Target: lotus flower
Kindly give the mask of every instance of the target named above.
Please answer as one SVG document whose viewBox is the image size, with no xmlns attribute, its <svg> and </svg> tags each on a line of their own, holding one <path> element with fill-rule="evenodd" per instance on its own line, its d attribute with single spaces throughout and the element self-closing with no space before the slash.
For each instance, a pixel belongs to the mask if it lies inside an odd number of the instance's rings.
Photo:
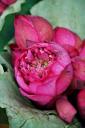
<svg viewBox="0 0 85 128">
<path fill-rule="evenodd" d="M 79 50 L 81 46 L 82 41 L 81 40 L 79 36 L 73 32 L 68 29 L 61 27 L 56 27 L 54 31 L 54 35 L 53 39 L 54 41 L 62 46 L 67 50 L 71 57 L 74 57 L 79 54 Z"/>
<path fill-rule="evenodd" d="M 56 104 L 56 109 L 59 116 L 65 121 L 69 123 L 71 123 L 73 119 L 77 112 L 76 110 L 68 100 L 66 96 L 61 96 L 57 99 Z"/>
<path fill-rule="evenodd" d="M 41 107 L 48 108 L 54 107 L 55 104 L 56 106 L 56 110 L 59 116 L 65 121 L 69 123 L 72 121 L 77 112 L 73 105 L 69 102 L 67 98 L 68 92 L 72 91 L 80 85 L 82 84 L 85 85 L 85 44 L 83 40 L 83 45 L 79 36 L 73 32 L 65 28 L 58 27 L 53 31 L 52 25 L 46 20 L 43 18 L 39 16 L 20 16 L 20 15 L 15 17 L 14 25 L 15 29 L 15 39 L 16 43 L 11 45 L 12 55 L 12 61 L 15 74 L 15 77 L 19 87 L 19 89 L 22 95 L 28 99 L 32 101 L 37 105 Z M 79 92 L 77 99 L 79 112 L 80 112 L 81 116 L 84 111 L 83 112 L 82 106 L 84 106 L 84 102 L 82 104 L 80 99 L 84 94 L 83 92 L 81 96 Z M 73 84 L 73 89 L 71 85 L 71 84 L 72 82 Z M 62 95 L 64 94 L 65 96 Z M 70 87 L 70 91 L 69 90 Z"/>
<path fill-rule="evenodd" d="M 71 61 L 69 56 L 65 49 L 60 46 L 61 45 L 54 43 L 56 42 L 45 43 L 41 42 L 43 43 L 31 43 L 31 45 L 21 53 L 21 55 L 18 54 L 20 56 L 16 58 L 15 67 L 14 65 L 15 75 L 16 79 L 19 86 L 19 89 L 22 95 L 33 101 L 38 104 L 44 106 L 53 103 L 57 96 L 61 94 L 67 89 L 71 82 L 73 74 L 72 66 L 71 65 Z M 17 54 L 17 52 L 15 53 Z M 13 53 L 14 55 L 14 52 Z"/>
<path fill-rule="evenodd" d="M 45 19 L 39 16 L 17 16 L 16 15 L 14 24 L 15 28 L 15 37 L 17 45 L 21 48 L 27 48 L 28 46 L 28 41 L 40 42 L 44 41 L 47 42 L 52 40 L 53 34 L 52 25 Z"/>
<path fill-rule="evenodd" d="M 85 89 L 83 89 L 78 93 L 77 98 L 77 104 L 79 112 L 82 118 L 85 120 Z"/>
<path fill-rule="evenodd" d="M 9 5 L 17 1 L 15 0 L 1 0 L 4 4 Z"/>
</svg>

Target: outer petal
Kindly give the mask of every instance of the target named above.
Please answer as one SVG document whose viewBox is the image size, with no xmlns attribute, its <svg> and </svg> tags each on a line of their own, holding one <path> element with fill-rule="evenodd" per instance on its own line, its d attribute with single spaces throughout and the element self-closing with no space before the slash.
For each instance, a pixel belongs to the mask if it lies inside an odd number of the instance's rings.
<svg viewBox="0 0 85 128">
<path fill-rule="evenodd" d="M 12 54 L 12 64 L 15 65 L 16 61 L 20 56 L 23 51 L 22 50 L 18 48 L 16 44 L 11 44 L 10 47 Z"/>
<path fill-rule="evenodd" d="M 16 67 L 15 70 L 15 76 L 20 88 L 24 89 L 22 90 L 30 94 L 38 95 L 38 94 L 42 95 L 46 95 L 55 96 L 56 92 L 56 78 L 55 77 L 53 78 L 48 78 L 46 81 L 42 82 L 36 82 L 27 84 L 22 77 L 20 73 L 17 69 Z"/>
<path fill-rule="evenodd" d="M 19 72 L 19 70 L 16 75 L 16 71 L 17 71 L 15 68 L 15 76 L 17 81 L 19 85 L 20 91 L 22 95 L 34 101 L 38 104 L 43 106 L 44 105 L 48 105 L 51 101 L 52 100 L 54 99 L 56 89 L 54 88 L 56 88 L 56 84 L 54 83 L 56 83 L 56 79 L 53 80 L 52 78 L 46 81 L 44 82 L 46 83 L 36 83 L 38 82 L 34 83 L 29 83 L 31 84 L 27 85 Z M 53 101 L 52 102 L 53 104 Z"/>
<path fill-rule="evenodd" d="M 29 21 L 27 16 L 17 16 L 16 15 L 14 24 L 15 30 L 15 37 L 17 45 L 21 48 L 27 48 L 28 46 L 28 42 L 29 40 L 37 42 L 39 41 L 37 34 L 37 33 L 34 28 L 32 24 L 32 21 Z"/>
<path fill-rule="evenodd" d="M 55 28 L 54 33 L 54 39 L 53 40 L 57 42 L 55 43 L 58 43 L 64 47 L 69 53 L 71 57 L 73 57 L 78 54 L 78 52 L 80 48 L 82 42 L 79 36 L 68 29 L 60 27 L 56 27 L 58 28 Z"/>
<path fill-rule="evenodd" d="M 71 86 L 70 87 L 70 91 L 72 91 L 72 92 L 76 89 L 80 90 L 81 89 L 85 88 L 85 39 L 82 43 L 82 46 L 81 47 L 79 56 L 76 57 L 72 59 L 72 62 L 74 70 L 74 78 Z"/>
<path fill-rule="evenodd" d="M 50 103 L 53 98 L 52 96 L 48 95 L 43 95 L 39 94 L 38 96 L 38 94 L 34 95 L 35 94 L 29 94 L 25 92 L 21 89 L 20 90 L 21 94 L 26 97 L 32 100 L 38 104 L 44 106 L 48 104 L 49 104 L 49 101 Z"/>
<path fill-rule="evenodd" d="M 71 64 L 71 60 L 67 52 L 63 47 L 58 44 L 54 43 L 56 42 L 50 42 L 52 43 L 48 46 L 52 47 L 53 51 L 56 53 L 57 59 L 56 61 L 64 68 L 68 65 Z"/>
<path fill-rule="evenodd" d="M 9 5 L 17 1 L 15 0 L 1 0 L 4 4 Z"/>
<path fill-rule="evenodd" d="M 56 105 L 56 110 L 61 118 L 62 119 L 67 122 L 70 123 L 71 123 L 73 119 L 77 112 L 76 110 L 68 100 L 66 96 L 61 96 L 58 100 L 57 98 Z"/>
<path fill-rule="evenodd" d="M 58 44 L 53 43 L 55 44 L 51 45 L 51 47 L 53 47 L 56 52 L 57 56 L 57 62 L 56 60 L 57 64 L 56 62 L 52 67 L 52 71 L 54 71 L 54 72 L 58 77 L 58 79 L 56 79 L 56 95 L 59 95 L 65 91 L 69 86 L 72 80 L 73 76 L 73 69 L 71 65 L 71 61 L 69 56 L 65 49 Z"/>
<path fill-rule="evenodd" d="M 37 16 L 32 16 L 31 20 L 32 20 L 34 26 L 39 36 L 39 41 L 51 41 L 53 36 L 53 34 L 52 25 L 45 19 L 41 17 Z"/>
<path fill-rule="evenodd" d="M 75 58 L 74 59 L 73 64 L 75 76 L 77 79 L 85 81 L 85 59 L 84 59 L 81 57 L 77 57 Z"/>
<path fill-rule="evenodd" d="M 61 74 L 59 78 L 56 82 L 56 95 L 60 95 L 62 93 L 68 88 L 71 83 L 73 76 L 73 70 L 71 65 L 68 65 Z"/>
<path fill-rule="evenodd" d="M 50 41 L 52 39 L 53 33 L 52 27 L 50 23 L 48 21 L 41 17 L 37 16 L 16 16 L 15 19 L 14 25 L 15 29 L 15 33 L 16 43 L 17 43 L 19 47 L 23 48 L 27 48 L 29 45 L 29 41 L 28 43 L 29 39 L 31 41 L 39 42 L 46 41 Z"/>
</svg>

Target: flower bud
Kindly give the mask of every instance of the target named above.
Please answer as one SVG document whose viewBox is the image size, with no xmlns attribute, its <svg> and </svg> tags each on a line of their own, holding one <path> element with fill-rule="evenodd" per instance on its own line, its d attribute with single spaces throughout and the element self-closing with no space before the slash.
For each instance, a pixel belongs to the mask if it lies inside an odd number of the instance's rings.
<svg viewBox="0 0 85 128">
<path fill-rule="evenodd" d="M 77 112 L 76 110 L 68 100 L 66 96 L 61 96 L 58 100 L 57 98 L 56 105 L 56 110 L 58 113 L 60 117 L 60 118 L 69 123 L 71 123 L 73 119 Z"/>
</svg>

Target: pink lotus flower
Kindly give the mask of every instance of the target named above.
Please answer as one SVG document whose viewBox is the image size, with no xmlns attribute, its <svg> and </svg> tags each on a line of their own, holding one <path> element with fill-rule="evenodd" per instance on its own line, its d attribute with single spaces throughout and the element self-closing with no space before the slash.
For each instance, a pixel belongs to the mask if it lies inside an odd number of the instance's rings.
<svg viewBox="0 0 85 128">
<path fill-rule="evenodd" d="M 68 100 L 66 96 L 61 96 L 57 99 L 56 104 L 56 110 L 58 114 L 61 118 L 62 119 L 67 122 L 70 123 L 71 123 L 73 119 L 77 112 L 76 110 Z"/>
<path fill-rule="evenodd" d="M 59 27 L 55 28 L 54 32 L 52 26 L 47 20 L 43 18 L 38 16 L 31 16 L 27 15 L 29 16 L 16 16 L 15 19 L 14 23 L 15 31 L 15 36 L 16 44 L 9 45 L 12 51 L 12 61 L 15 74 L 15 77 L 19 87 L 21 94 L 30 100 L 31 100 L 36 104 L 43 107 L 49 108 L 54 107 L 55 104 L 56 106 L 56 110 L 59 116 L 65 121 L 69 123 L 72 121 L 77 112 L 73 105 L 69 102 L 66 96 L 72 94 L 72 92 L 76 89 L 80 89 L 85 87 L 85 39 L 82 44 L 82 42 L 79 36 L 73 32 L 65 28 Z M 85 117 L 84 107 L 85 107 L 84 99 L 83 98 L 85 93 L 85 89 L 82 90 L 84 91 L 81 90 L 77 97 L 78 107 L 78 109 L 82 118 Z M 65 96 L 61 96 L 64 94 Z"/>
<path fill-rule="evenodd" d="M 15 76 L 19 86 L 19 89 L 22 95 L 33 101 L 38 104 L 43 106 L 45 105 L 52 104 L 56 97 L 61 94 L 67 89 L 71 82 L 73 74 L 72 66 L 71 65 L 71 61 L 69 56 L 65 49 L 60 46 L 61 45 L 54 43 L 56 42 L 52 42 L 48 43 L 38 43 L 32 44 L 26 49 L 24 49 L 24 50 L 18 58 L 16 58 L 15 67 Z M 15 53 L 19 55 L 17 52 Z M 14 52 L 13 53 L 14 55 Z"/>
<path fill-rule="evenodd" d="M 17 1 L 15 0 L 1 0 L 4 4 L 9 5 Z"/>
<path fill-rule="evenodd" d="M 77 104 L 79 112 L 82 118 L 85 120 L 85 89 L 83 89 L 78 93 L 77 98 Z"/>
<path fill-rule="evenodd" d="M 68 29 L 61 27 L 56 27 L 54 31 L 54 35 L 53 39 L 54 41 L 62 46 L 67 50 L 71 57 L 74 57 L 79 54 L 79 50 L 82 42 L 79 36 L 73 32 Z"/>
<path fill-rule="evenodd" d="M 39 16 L 17 16 L 16 15 L 14 24 L 15 28 L 15 37 L 17 45 L 21 48 L 27 48 L 28 46 L 28 41 L 40 42 L 44 41 L 47 42 L 52 40 L 53 34 L 52 25 L 45 19 Z"/>
</svg>

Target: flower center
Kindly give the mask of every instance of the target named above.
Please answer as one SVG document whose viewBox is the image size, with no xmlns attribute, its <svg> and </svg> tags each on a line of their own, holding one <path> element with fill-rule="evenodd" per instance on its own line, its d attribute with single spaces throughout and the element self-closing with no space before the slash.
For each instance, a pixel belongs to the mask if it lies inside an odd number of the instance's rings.
<svg viewBox="0 0 85 128">
<path fill-rule="evenodd" d="M 47 76 L 50 69 L 51 68 L 47 68 L 51 66 L 56 57 L 56 55 L 50 50 L 52 49 L 47 49 L 46 47 L 42 47 L 38 48 L 35 47 L 35 48 L 28 49 L 25 53 L 21 58 L 19 64 L 20 62 L 19 67 L 19 68 L 21 72 L 27 80 L 28 78 L 31 80 L 32 80 L 36 78 L 37 79 L 41 79 L 41 80 Z"/>
</svg>

